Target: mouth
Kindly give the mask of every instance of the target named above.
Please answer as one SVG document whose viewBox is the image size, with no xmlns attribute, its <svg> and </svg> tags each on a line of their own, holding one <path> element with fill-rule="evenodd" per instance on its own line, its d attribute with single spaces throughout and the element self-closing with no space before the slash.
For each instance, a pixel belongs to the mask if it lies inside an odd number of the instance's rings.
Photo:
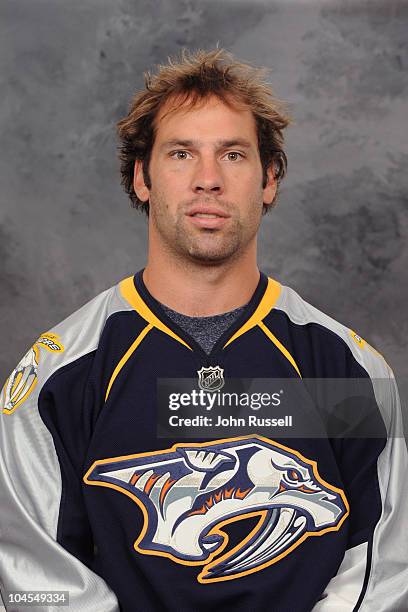
<svg viewBox="0 0 408 612">
<path fill-rule="evenodd" d="M 283 508 L 285 509 L 272 509 L 268 511 L 261 527 L 251 540 L 244 546 L 238 549 L 218 563 L 217 560 L 206 568 L 204 578 L 209 581 L 224 576 L 237 576 L 245 571 L 251 570 L 271 560 L 289 548 L 305 530 L 306 524 L 306 518 L 293 509 Z M 211 542 L 208 537 L 204 542 L 208 550 Z"/>
<path fill-rule="evenodd" d="M 210 229 L 217 229 L 222 227 L 227 221 L 230 217 L 224 211 L 207 207 L 195 207 L 189 211 L 186 216 L 187 216 L 192 224 L 198 227 Z"/>
<path fill-rule="evenodd" d="M 224 218 L 220 215 L 219 215 L 212 213 L 195 213 L 191 215 L 188 216 L 203 218 Z"/>
</svg>

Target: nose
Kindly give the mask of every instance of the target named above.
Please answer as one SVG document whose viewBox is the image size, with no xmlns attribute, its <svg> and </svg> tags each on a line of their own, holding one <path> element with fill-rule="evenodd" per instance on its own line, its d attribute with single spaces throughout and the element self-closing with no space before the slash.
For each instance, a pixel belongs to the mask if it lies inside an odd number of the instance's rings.
<svg viewBox="0 0 408 612">
<path fill-rule="evenodd" d="M 224 189 L 224 184 L 222 174 L 217 160 L 209 156 L 202 156 L 200 160 L 197 163 L 193 177 L 192 188 L 195 193 L 221 194 Z"/>
</svg>

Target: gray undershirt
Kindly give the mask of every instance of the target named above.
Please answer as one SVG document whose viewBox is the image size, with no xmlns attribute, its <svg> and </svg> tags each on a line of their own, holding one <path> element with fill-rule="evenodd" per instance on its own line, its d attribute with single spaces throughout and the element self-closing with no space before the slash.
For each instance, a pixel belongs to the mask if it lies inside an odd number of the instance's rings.
<svg viewBox="0 0 408 612">
<path fill-rule="evenodd" d="M 162 304 L 161 305 L 167 316 L 190 335 L 203 349 L 208 355 L 216 343 L 222 335 L 235 321 L 242 313 L 246 307 L 246 305 L 237 308 L 231 311 L 217 315 L 201 317 L 192 317 L 177 312 Z"/>
</svg>

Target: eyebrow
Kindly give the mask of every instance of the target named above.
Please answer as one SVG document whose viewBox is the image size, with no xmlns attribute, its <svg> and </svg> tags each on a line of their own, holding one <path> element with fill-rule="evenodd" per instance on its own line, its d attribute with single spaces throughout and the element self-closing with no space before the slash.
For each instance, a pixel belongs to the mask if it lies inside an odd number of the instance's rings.
<svg viewBox="0 0 408 612">
<path fill-rule="evenodd" d="M 160 147 L 162 150 L 174 147 L 182 147 L 189 148 L 191 147 L 199 149 L 202 145 L 201 141 L 193 140 L 172 139 L 164 142 Z M 215 143 L 216 148 L 227 148 L 237 146 L 248 149 L 252 148 L 252 144 L 248 141 L 244 139 L 240 138 L 235 138 L 227 140 L 217 140 Z"/>
</svg>

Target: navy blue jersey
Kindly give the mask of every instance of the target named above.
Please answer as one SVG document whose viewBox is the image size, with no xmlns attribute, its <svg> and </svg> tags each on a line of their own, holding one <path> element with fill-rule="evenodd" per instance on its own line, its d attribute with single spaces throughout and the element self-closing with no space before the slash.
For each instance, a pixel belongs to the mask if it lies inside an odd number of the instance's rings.
<svg viewBox="0 0 408 612">
<path fill-rule="evenodd" d="M 400 406 L 393 375 L 382 356 L 356 334 L 305 302 L 294 291 L 261 274 L 258 286 L 243 312 L 207 355 L 195 340 L 168 318 L 159 303 L 149 294 L 140 272 L 104 292 L 37 340 L 9 377 L 3 389 L 0 428 L 0 476 L 1 516 L 0 583 L 7 610 L 20 610 L 18 604 L 7 606 L 9 593 L 16 590 L 68 590 L 71 611 L 102 612 L 198 611 L 212 609 L 234 612 L 265 609 L 276 612 L 341 611 L 399 611 L 408 610 L 407 528 L 403 529 L 404 513 L 408 508 L 407 453 L 401 430 Z M 248 434 L 219 437 L 158 437 L 157 381 L 164 379 L 197 379 L 200 372 L 222 371 L 225 379 L 367 379 L 384 434 L 370 438 L 284 437 L 255 429 Z"/>
</svg>

